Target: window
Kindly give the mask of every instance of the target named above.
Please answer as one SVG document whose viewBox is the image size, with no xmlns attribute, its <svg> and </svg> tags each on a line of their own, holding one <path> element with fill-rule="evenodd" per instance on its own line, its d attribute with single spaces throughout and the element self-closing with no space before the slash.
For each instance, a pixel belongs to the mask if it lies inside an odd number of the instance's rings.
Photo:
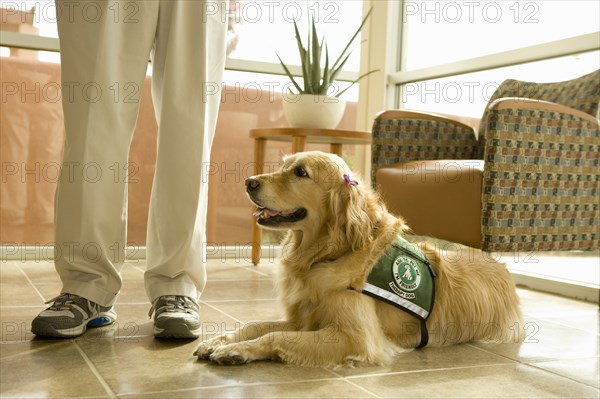
<svg viewBox="0 0 600 399">
<path fill-rule="evenodd" d="M 404 1 L 403 6 L 403 31 L 405 35 L 403 54 L 404 70 L 412 70 L 482 56 L 522 47 L 545 43 L 598 31 L 599 25 L 600 1 L 561 1 L 543 0 L 541 1 Z"/>
<path fill-rule="evenodd" d="M 296 21 L 304 44 L 308 33 L 309 14 L 314 18 L 319 36 L 326 37 L 329 54 L 333 58 L 339 55 L 362 20 L 362 1 L 299 1 L 295 0 L 273 1 L 259 1 L 231 0 L 227 8 L 222 11 L 230 17 L 230 25 L 235 41 L 226 66 L 225 81 L 233 85 L 256 84 L 267 90 L 282 89 L 289 80 L 284 75 L 276 54 L 295 72 L 299 72 L 299 59 L 292 21 Z M 29 37 L 21 38 L 34 46 L 43 44 L 53 47 L 56 51 L 37 51 L 36 57 L 41 61 L 60 62 L 60 57 L 58 53 L 57 10 L 54 0 L 0 0 L 0 7 L 4 9 L 2 16 L 2 30 L 38 36 L 39 40 Z M 342 82 L 350 82 L 358 76 L 360 52 L 360 39 L 354 41 L 352 53 L 339 77 Z M 347 100 L 356 101 L 358 97 L 358 87 L 352 87 L 344 96 Z M 266 79 L 246 79 L 252 74 L 240 74 L 236 71 L 257 73 L 263 75 L 271 75 Z M 80 9 L 93 17 L 94 8 L 81 5 Z M 0 56 L 8 56 L 12 50 L 6 47 L 1 47 Z M 340 34 L 340 26 L 348 27 L 344 34 Z M 343 90 L 348 84 L 341 83 L 340 87 L 333 90 Z M 122 12 L 128 11 L 127 4 L 118 10 Z"/>
<path fill-rule="evenodd" d="M 5 31 L 21 33 L 38 36 L 42 38 L 47 38 L 56 39 L 58 36 L 56 22 L 56 8 L 54 0 L 23 0 L 16 1 L 4 0 L 0 0 L 0 6 L 2 9 L 1 30 Z M 59 62 L 59 54 L 55 52 L 45 51 L 39 51 L 36 56 L 40 61 Z M 0 52 L 0 56 L 9 56 L 12 51 L 22 52 L 27 50 L 10 50 L 9 48 L 3 47 Z"/>
<path fill-rule="evenodd" d="M 586 53 L 500 68 L 424 81 L 414 82 L 403 85 L 399 101 L 405 108 L 425 111 L 480 118 L 490 98 L 498 86 L 507 78 L 541 83 L 573 79 L 600 69 L 600 51 Z"/>
<path fill-rule="evenodd" d="M 502 81 L 509 78 L 529 81 L 548 82 L 568 80 L 600 69 L 600 3 L 596 1 L 544 1 L 476 1 L 468 2 L 440 1 L 424 2 L 408 1 L 398 2 L 400 27 L 394 35 L 398 37 L 396 71 L 391 73 L 388 80 L 396 85 L 389 88 L 388 98 L 396 102 L 390 107 L 415 109 L 474 117 L 480 117 L 489 97 Z"/>
<path fill-rule="evenodd" d="M 330 56 L 336 56 L 343 50 L 355 28 L 360 25 L 362 18 L 362 1 L 326 1 L 312 2 L 292 0 L 284 1 L 242 1 L 238 11 L 231 14 L 233 18 L 241 21 L 239 28 L 239 42 L 235 50 L 230 54 L 230 58 L 273 63 L 278 63 L 276 52 L 285 63 L 299 65 L 297 46 L 294 37 L 293 21 L 296 20 L 302 40 L 305 44 L 308 33 L 308 18 L 309 12 L 314 18 L 319 36 L 326 36 Z M 355 50 L 347 63 L 346 71 L 358 72 L 359 66 L 359 50 L 355 44 Z M 347 27 L 345 34 L 338 34 L 341 26 Z"/>
</svg>

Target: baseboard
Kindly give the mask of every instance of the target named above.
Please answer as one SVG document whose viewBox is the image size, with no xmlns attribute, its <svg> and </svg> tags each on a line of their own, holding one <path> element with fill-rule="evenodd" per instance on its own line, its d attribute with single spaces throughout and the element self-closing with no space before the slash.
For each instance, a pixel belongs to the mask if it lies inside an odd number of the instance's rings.
<svg viewBox="0 0 600 399">
<path fill-rule="evenodd" d="M 576 283 L 550 278 L 549 277 L 520 271 L 511 271 L 511 274 L 517 286 L 537 291 L 544 292 L 570 298 L 598 304 L 600 303 L 600 288 L 595 286 L 578 282 Z"/>
</svg>

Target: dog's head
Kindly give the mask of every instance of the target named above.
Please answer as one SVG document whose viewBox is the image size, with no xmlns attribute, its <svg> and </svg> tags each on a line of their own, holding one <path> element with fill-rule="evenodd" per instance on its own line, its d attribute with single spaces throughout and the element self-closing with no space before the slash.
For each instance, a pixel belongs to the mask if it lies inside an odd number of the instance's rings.
<svg viewBox="0 0 600 399">
<path fill-rule="evenodd" d="M 330 241 L 340 245 L 349 246 L 353 249 L 360 249 L 370 240 L 374 224 L 385 208 L 381 205 L 372 191 L 355 180 L 347 164 L 338 156 L 317 151 L 300 153 L 286 157 L 281 168 L 273 173 L 251 177 L 246 180 L 246 190 L 249 197 L 257 206 L 258 224 L 266 228 L 280 230 L 296 230 L 315 237 L 325 231 Z"/>
</svg>

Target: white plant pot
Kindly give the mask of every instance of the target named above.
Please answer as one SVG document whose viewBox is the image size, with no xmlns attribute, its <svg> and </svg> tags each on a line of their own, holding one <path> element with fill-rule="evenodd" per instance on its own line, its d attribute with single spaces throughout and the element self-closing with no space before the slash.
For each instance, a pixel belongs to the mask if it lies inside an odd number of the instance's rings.
<svg viewBox="0 0 600 399">
<path fill-rule="evenodd" d="M 343 116 L 346 105 L 346 101 L 335 97 L 330 97 L 322 95 L 303 94 L 301 95 L 288 95 L 283 97 L 283 107 L 285 116 L 290 126 L 298 128 L 311 128 L 332 129 L 336 128 Z"/>
</svg>

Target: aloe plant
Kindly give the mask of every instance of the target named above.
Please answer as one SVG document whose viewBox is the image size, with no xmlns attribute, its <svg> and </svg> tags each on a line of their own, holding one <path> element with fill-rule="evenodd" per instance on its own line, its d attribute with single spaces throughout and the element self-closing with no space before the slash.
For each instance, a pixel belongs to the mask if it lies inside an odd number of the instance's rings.
<svg viewBox="0 0 600 399">
<path fill-rule="evenodd" d="M 285 72 L 290 79 L 297 91 L 302 94 L 326 95 L 330 85 L 334 82 L 351 55 L 350 47 L 364 26 L 371 13 L 371 8 L 356 31 L 334 63 L 330 67 L 330 61 L 328 49 L 324 37 L 319 41 L 314 19 L 309 15 L 309 23 L 311 26 L 308 33 L 307 47 L 303 44 L 295 19 L 294 24 L 295 35 L 301 61 L 302 73 L 304 80 L 304 88 L 301 88 L 289 69 L 278 54 L 276 54 Z M 372 70 L 360 76 L 347 87 L 334 97 L 340 96 L 353 85 L 368 75 L 379 70 Z M 321 69 L 321 59 L 324 52 L 325 59 L 325 66 Z"/>
</svg>

